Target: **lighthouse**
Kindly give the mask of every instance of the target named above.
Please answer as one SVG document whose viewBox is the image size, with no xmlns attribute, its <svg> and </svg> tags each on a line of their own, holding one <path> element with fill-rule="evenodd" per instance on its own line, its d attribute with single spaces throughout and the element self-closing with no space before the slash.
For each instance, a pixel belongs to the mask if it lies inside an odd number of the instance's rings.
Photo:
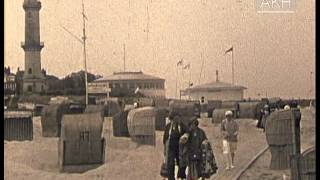
<svg viewBox="0 0 320 180">
<path fill-rule="evenodd" d="M 25 42 L 22 42 L 21 45 L 25 53 L 25 69 L 23 79 L 23 93 L 36 93 L 45 92 L 47 89 L 44 72 L 41 68 L 41 50 L 44 46 L 43 42 L 40 42 L 40 33 L 39 16 L 39 12 L 41 8 L 41 3 L 37 0 L 24 0 L 23 7 L 25 14 Z"/>
</svg>

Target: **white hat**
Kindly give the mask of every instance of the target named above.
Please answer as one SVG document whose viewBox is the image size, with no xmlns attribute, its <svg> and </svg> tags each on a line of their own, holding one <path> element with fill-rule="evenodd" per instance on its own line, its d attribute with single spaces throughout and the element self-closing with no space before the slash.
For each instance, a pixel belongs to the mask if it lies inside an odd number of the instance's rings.
<svg viewBox="0 0 320 180">
<path fill-rule="evenodd" d="M 266 103 L 264 106 L 264 108 L 268 108 L 269 107 Z"/>
<path fill-rule="evenodd" d="M 289 105 L 285 105 L 284 110 L 289 110 L 290 108 L 290 106 Z"/>
<path fill-rule="evenodd" d="M 134 102 L 133 106 L 134 104 L 134 108 L 137 108 L 138 107 L 138 103 L 136 102 Z"/>
<path fill-rule="evenodd" d="M 232 111 L 229 110 L 225 112 L 225 116 L 231 115 L 230 116 L 234 115 L 233 114 Z"/>
</svg>

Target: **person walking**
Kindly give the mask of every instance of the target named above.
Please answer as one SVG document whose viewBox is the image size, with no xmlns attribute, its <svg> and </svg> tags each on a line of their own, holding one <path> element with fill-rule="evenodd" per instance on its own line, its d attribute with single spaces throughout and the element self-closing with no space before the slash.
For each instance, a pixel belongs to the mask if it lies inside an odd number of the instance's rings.
<svg viewBox="0 0 320 180">
<path fill-rule="evenodd" d="M 226 119 L 223 120 L 221 124 L 221 131 L 223 138 L 223 154 L 225 155 L 226 159 L 226 165 L 227 163 L 226 169 L 228 170 L 234 168 L 234 164 L 235 152 L 237 148 L 238 135 L 239 127 L 238 123 L 233 119 L 233 115 L 232 111 L 226 111 L 225 115 Z"/>
<path fill-rule="evenodd" d="M 192 117 L 189 123 L 189 137 L 186 145 L 187 151 L 186 155 L 187 153 L 188 174 L 188 180 L 196 180 L 201 177 L 202 179 L 206 179 L 202 176 L 202 162 L 203 164 L 202 157 L 202 148 L 201 146 L 204 141 L 208 139 L 207 138 L 205 133 L 202 129 L 198 127 L 199 123 L 197 119 L 197 117 Z"/>
<path fill-rule="evenodd" d="M 300 135 L 301 137 L 300 127 L 301 117 L 301 113 L 300 108 L 298 108 L 299 104 L 298 106 L 297 104 L 297 108 L 292 108 L 292 110 L 294 114 L 295 131 L 295 136 L 296 146 L 296 150 L 297 154 L 300 154 L 301 152 L 301 139 Z"/>
<path fill-rule="evenodd" d="M 270 114 L 271 112 L 269 106 L 266 105 L 264 109 L 263 115 L 262 116 L 261 125 L 263 129 L 263 132 L 265 132 L 265 129 L 267 118 Z"/>
<path fill-rule="evenodd" d="M 179 168 L 178 169 L 178 178 L 186 179 L 186 175 L 185 173 L 186 167 L 180 165 L 179 160 L 179 145 L 180 137 L 187 133 L 187 127 L 181 122 L 181 118 L 180 114 L 175 112 L 171 112 L 169 116 L 169 118 L 170 122 L 166 125 L 163 138 L 163 142 L 165 151 L 164 153 L 166 158 L 168 176 L 168 180 L 175 180 L 175 164 L 177 164 Z"/>
<path fill-rule="evenodd" d="M 258 128 L 262 128 L 262 119 L 264 112 L 264 108 L 260 109 L 260 111 L 258 113 L 257 119 L 258 119 L 256 126 Z"/>
</svg>

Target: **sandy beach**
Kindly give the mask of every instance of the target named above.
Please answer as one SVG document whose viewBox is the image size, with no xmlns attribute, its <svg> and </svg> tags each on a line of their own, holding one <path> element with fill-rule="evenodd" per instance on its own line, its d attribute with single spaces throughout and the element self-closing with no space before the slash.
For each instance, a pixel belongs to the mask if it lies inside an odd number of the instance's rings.
<svg viewBox="0 0 320 180">
<path fill-rule="evenodd" d="M 21 142 L 13 141 L 4 141 L 4 172 L 6 180 L 26 180 L 43 179 L 58 180 L 62 179 L 75 180 L 83 180 L 87 179 L 98 180 L 111 179 L 124 180 L 128 179 L 151 180 L 158 180 L 163 179 L 159 174 L 161 163 L 164 161 L 162 140 L 163 132 L 156 131 L 156 147 L 150 146 L 139 146 L 131 141 L 130 138 L 117 138 L 112 136 L 112 130 L 110 130 L 112 123 L 110 118 L 106 118 L 104 122 L 104 130 L 103 135 L 107 141 L 106 156 L 106 163 L 95 169 L 82 173 L 60 173 L 58 166 L 58 149 L 57 151 L 58 138 L 43 138 L 41 135 L 41 124 L 40 117 L 34 117 L 33 121 L 34 125 L 34 140 Z M 224 160 L 222 156 L 222 146 L 220 132 L 220 124 L 212 124 L 210 119 L 203 117 L 200 121 L 200 127 L 204 129 L 208 138 L 212 144 L 218 167 L 218 173 L 210 179 L 230 179 L 235 176 L 242 167 L 251 160 L 253 156 L 266 146 L 266 140 L 263 132 L 255 127 L 255 121 L 251 119 L 237 119 L 240 125 L 238 149 L 235 161 L 235 168 L 230 171 L 224 171 L 225 167 Z M 283 173 L 289 174 L 289 171 L 274 172 L 268 169 L 271 154 L 267 152 L 245 173 L 241 177 L 241 179 L 281 179 Z M 301 127 L 302 145 L 303 149 L 314 144 L 315 136 L 314 113 L 310 110 L 306 109 L 302 111 L 302 123 Z"/>
</svg>

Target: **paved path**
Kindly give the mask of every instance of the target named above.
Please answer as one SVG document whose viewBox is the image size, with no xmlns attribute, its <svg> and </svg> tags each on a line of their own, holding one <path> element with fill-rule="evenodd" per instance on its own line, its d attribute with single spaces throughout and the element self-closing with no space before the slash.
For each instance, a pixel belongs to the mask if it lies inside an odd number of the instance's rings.
<svg viewBox="0 0 320 180">
<path fill-rule="evenodd" d="M 262 130 L 255 128 L 255 120 L 245 119 L 241 119 L 237 120 L 239 123 L 240 132 L 239 133 L 239 140 L 235 160 L 235 168 L 230 170 L 225 170 L 226 165 L 225 164 L 224 158 L 222 154 L 222 138 L 220 134 L 220 124 L 216 125 L 211 124 L 208 119 L 204 119 L 199 125 L 206 131 L 208 138 L 213 146 L 213 148 L 218 167 L 219 168 L 217 174 L 211 177 L 211 179 L 216 180 L 214 179 L 221 180 L 233 180 L 241 171 L 252 159 L 255 155 L 265 148 L 267 144 L 265 136 Z"/>
</svg>

